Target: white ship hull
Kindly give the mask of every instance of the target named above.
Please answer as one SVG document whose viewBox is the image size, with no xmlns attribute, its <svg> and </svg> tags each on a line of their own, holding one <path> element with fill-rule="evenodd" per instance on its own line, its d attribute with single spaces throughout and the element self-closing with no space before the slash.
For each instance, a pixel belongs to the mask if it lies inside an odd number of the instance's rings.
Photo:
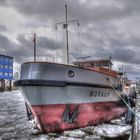
<svg viewBox="0 0 140 140">
<path fill-rule="evenodd" d="M 21 79 L 15 82 L 15 85 L 19 86 L 21 89 L 26 102 L 32 111 L 33 114 L 36 119 L 37 127 L 43 132 L 53 132 L 82 127 L 89 125 L 96 124 L 104 122 L 109 121 L 122 115 L 127 111 L 127 108 L 119 103 L 120 98 L 117 94 L 118 92 L 121 96 L 122 92 L 118 87 L 120 81 L 115 77 L 92 70 L 72 66 L 45 62 L 43 63 L 38 62 L 34 63 L 33 62 L 29 63 L 22 64 L 21 71 Z M 116 89 L 117 93 L 113 90 Z"/>
</svg>

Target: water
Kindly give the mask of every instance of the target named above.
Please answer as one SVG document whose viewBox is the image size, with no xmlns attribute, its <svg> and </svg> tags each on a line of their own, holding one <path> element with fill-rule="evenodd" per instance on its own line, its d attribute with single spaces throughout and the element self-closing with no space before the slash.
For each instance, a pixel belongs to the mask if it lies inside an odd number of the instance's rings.
<svg viewBox="0 0 140 140">
<path fill-rule="evenodd" d="M 81 129 L 79 129 L 62 133 L 57 134 L 55 133 L 46 134 L 42 134 L 36 129 L 35 128 L 33 121 L 29 121 L 27 120 L 26 111 L 25 107 L 24 100 L 20 92 L 21 91 L 16 90 L 15 91 L 9 92 L 0 93 L 0 139 L 3 140 L 8 139 L 6 140 L 13 139 L 21 139 L 26 140 L 30 139 L 37 140 L 45 140 L 47 139 L 52 140 L 56 139 L 57 140 L 80 140 L 84 138 L 84 139 L 91 140 L 103 140 L 104 138 L 102 139 L 98 136 L 95 135 L 87 133 Z M 105 139 L 108 140 L 112 140 L 110 139 Z M 72 136 L 72 134 L 74 135 L 76 136 Z M 124 136 L 122 137 L 126 137 L 128 136 Z M 121 138 L 118 139 L 121 140 Z"/>
<path fill-rule="evenodd" d="M 1 139 L 14 139 L 22 137 L 28 137 L 30 129 L 32 128 L 32 123 L 29 123 L 26 118 L 26 112 L 23 99 L 20 93 L 16 91 L 17 92 L 13 91 L 15 92 L 10 92 L 0 93 L 0 126 L 0 135 Z"/>
</svg>

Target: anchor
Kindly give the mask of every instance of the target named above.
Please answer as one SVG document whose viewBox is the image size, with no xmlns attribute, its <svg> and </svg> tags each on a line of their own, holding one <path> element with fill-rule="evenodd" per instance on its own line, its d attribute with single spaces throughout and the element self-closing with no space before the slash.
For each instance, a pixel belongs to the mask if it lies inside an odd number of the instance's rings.
<svg viewBox="0 0 140 140">
<path fill-rule="evenodd" d="M 66 108 L 63 114 L 63 120 L 66 122 L 70 123 L 74 123 L 75 120 L 78 114 L 79 106 L 79 105 L 76 106 L 73 112 L 70 111 L 70 105 L 68 104 L 67 103 Z"/>
</svg>

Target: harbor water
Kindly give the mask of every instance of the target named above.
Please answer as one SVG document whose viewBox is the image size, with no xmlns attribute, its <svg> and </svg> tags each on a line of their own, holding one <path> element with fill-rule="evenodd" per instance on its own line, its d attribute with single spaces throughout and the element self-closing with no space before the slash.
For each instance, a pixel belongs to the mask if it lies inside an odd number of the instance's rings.
<svg viewBox="0 0 140 140">
<path fill-rule="evenodd" d="M 94 127 L 96 126 L 73 130 L 64 132 L 65 133 L 57 133 L 41 134 L 36 128 L 32 119 L 30 122 L 27 118 L 26 110 L 24 100 L 19 90 L 15 90 L 11 92 L 6 92 L 0 93 L 0 139 L 3 140 L 8 139 L 6 140 L 13 139 L 21 139 L 26 140 L 30 139 L 37 140 L 47 140 L 45 139 L 52 140 L 79 140 L 83 139 L 92 140 L 107 140 L 102 136 L 93 135 L 93 128 L 98 134 L 99 128 L 100 127 L 96 128 Z M 121 137 L 123 139 L 129 136 L 125 135 Z M 125 131 L 126 126 L 123 127 L 124 130 L 122 131 Z M 132 128 L 129 126 L 127 126 L 127 129 L 129 129 L 128 127 Z M 109 127 L 109 126 L 110 125 L 106 126 Z"/>
</svg>

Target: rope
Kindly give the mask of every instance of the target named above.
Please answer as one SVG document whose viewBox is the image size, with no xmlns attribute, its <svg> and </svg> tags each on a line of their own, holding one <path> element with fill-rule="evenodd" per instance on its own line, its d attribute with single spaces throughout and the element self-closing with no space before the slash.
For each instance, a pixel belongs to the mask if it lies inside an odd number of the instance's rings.
<svg viewBox="0 0 140 140">
<path fill-rule="evenodd" d="M 130 110 L 139 120 L 140 118 L 133 110 L 129 105 L 121 96 L 115 88 L 113 87 L 111 82 L 107 80 L 107 81 L 110 86 L 121 99 Z"/>
</svg>

